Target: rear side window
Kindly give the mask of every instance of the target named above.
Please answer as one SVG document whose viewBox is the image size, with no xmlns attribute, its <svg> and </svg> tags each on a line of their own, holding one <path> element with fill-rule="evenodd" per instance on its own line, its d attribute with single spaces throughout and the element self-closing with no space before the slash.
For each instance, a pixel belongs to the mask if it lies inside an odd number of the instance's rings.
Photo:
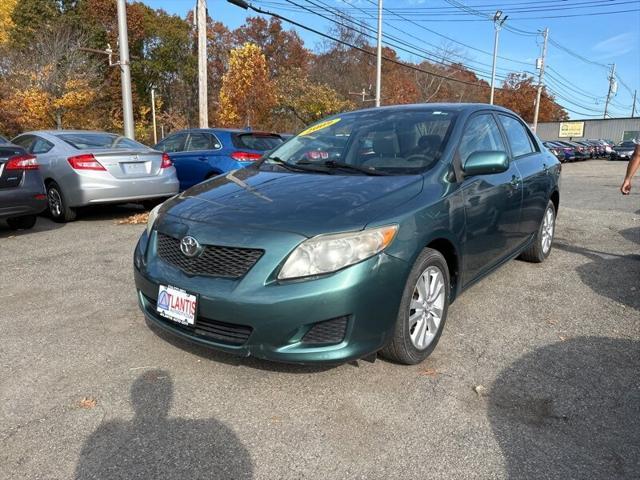
<svg viewBox="0 0 640 480">
<path fill-rule="evenodd" d="M 13 139 L 12 143 L 13 143 L 22 147 L 26 150 L 28 151 L 29 148 L 33 142 L 35 138 L 34 136 L 30 135 L 23 135 Z"/>
<path fill-rule="evenodd" d="M 52 149 L 54 145 L 50 142 L 44 139 L 39 137 L 35 137 L 35 140 L 31 146 L 29 151 L 34 154 L 43 154 L 48 152 Z"/>
<path fill-rule="evenodd" d="M 272 150 L 284 142 L 280 136 L 272 134 L 244 133 L 232 134 L 232 140 L 233 144 L 236 148 L 263 151 Z"/>
<path fill-rule="evenodd" d="M 4 137 L 0 135 L 0 144 L 3 143 L 9 143 L 7 139 Z"/>
<path fill-rule="evenodd" d="M 505 131 L 514 158 L 529 154 L 535 151 L 532 141 L 523 124 L 516 119 L 512 117 L 504 115 L 498 115 L 501 123 Z"/>
<path fill-rule="evenodd" d="M 155 149 L 164 152 L 172 153 L 173 152 L 179 152 L 184 150 L 184 146 L 187 135 L 186 133 L 179 133 L 177 134 L 171 135 L 163 140 L 155 146 Z"/>
<path fill-rule="evenodd" d="M 472 153 L 480 151 L 500 151 L 505 152 L 506 148 L 503 141 L 502 136 L 493 115 L 489 114 L 480 114 L 472 118 L 467 124 L 458 149 L 458 153 L 462 164 L 464 166 L 468 158 Z"/>
<path fill-rule="evenodd" d="M 186 151 L 191 151 L 214 150 L 218 149 L 221 147 L 220 143 L 215 136 L 207 133 L 190 133 L 187 143 L 184 149 Z"/>
</svg>

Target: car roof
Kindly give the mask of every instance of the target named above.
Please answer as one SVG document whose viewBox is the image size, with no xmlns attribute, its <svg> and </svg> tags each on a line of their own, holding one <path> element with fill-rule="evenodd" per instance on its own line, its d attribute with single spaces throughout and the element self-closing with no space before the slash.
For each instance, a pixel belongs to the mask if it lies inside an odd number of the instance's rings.
<svg viewBox="0 0 640 480">
<path fill-rule="evenodd" d="M 117 135 L 121 135 L 121 134 L 110 132 L 94 130 L 60 129 L 61 130 L 55 129 L 48 130 L 42 130 L 30 131 L 24 132 L 18 135 L 25 135 L 29 134 L 33 135 L 42 134 L 54 135 L 62 133 L 79 134 L 89 133 L 106 134 Z"/>
<path fill-rule="evenodd" d="M 441 109 L 452 110 L 461 112 L 465 111 L 470 112 L 478 110 L 493 110 L 501 112 L 515 114 L 510 110 L 500 106 L 483 103 L 421 103 L 419 104 L 411 104 L 374 107 L 347 112 L 344 114 L 371 111 L 402 111 L 406 110 L 411 111 L 421 111 L 426 109 L 433 110 Z"/>
</svg>

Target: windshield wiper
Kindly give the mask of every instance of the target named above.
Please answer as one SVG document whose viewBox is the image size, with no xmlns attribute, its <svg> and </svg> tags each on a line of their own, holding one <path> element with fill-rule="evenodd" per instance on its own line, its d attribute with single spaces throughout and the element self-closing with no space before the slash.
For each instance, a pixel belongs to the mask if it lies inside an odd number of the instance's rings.
<svg viewBox="0 0 640 480">
<path fill-rule="evenodd" d="M 288 170 L 295 171 L 301 171 L 331 174 L 330 171 L 324 168 L 314 168 L 310 166 L 304 166 L 297 163 L 293 164 L 285 161 L 279 157 L 273 156 L 268 156 L 262 158 L 258 167 L 263 164 L 266 160 L 270 160 Z"/>
<path fill-rule="evenodd" d="M 333 160 L 328 160 L 321 164 L 322 165 L 328 168 L 337 169 L 341 169 L 355 171 L 368 175 L 377 176 L 382 176 L 393 175 L 390 173 L 377 170 L 372 167 L 362 167 L 349 164 Z M 314 163 L 307 160 L 303 160 L 295 163 L 298 165 L 305 165 L 312 164 Z"/>
</svg>

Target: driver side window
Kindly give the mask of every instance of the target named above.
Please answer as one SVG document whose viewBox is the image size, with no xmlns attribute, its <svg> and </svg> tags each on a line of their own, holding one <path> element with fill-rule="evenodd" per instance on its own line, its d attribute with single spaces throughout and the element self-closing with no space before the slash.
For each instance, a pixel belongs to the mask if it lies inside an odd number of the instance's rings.
<svg viewBox="0 0 640 480">
<path fill-rule="evenodd" d="M 464 166 L 468 158 L 472 153 L 480 151 L 500 151 L 505 152 L 506 148 L 497 124 L 492 114 L 481 114 L 472 118 L 467 123 L 458 148 L 458 154 L 460 158 L 462 167 Z"/>
</svg>

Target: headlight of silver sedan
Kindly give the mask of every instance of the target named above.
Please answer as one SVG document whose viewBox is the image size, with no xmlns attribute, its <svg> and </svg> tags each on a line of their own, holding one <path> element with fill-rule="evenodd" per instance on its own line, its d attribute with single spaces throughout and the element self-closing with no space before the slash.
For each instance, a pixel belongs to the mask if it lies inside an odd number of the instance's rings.
<svg viewBox="0 0 640 480">
<path fill-rule="evenodd" d="M 317 236 L 304 241 L 290 254 L 278 275 L 278 279 L 282 280 L 331 273 L 369 258 L 383 251 L 394 239 L 398 229 L 398 225 L 388 225 L 355 232 Z"/>
</svg>

